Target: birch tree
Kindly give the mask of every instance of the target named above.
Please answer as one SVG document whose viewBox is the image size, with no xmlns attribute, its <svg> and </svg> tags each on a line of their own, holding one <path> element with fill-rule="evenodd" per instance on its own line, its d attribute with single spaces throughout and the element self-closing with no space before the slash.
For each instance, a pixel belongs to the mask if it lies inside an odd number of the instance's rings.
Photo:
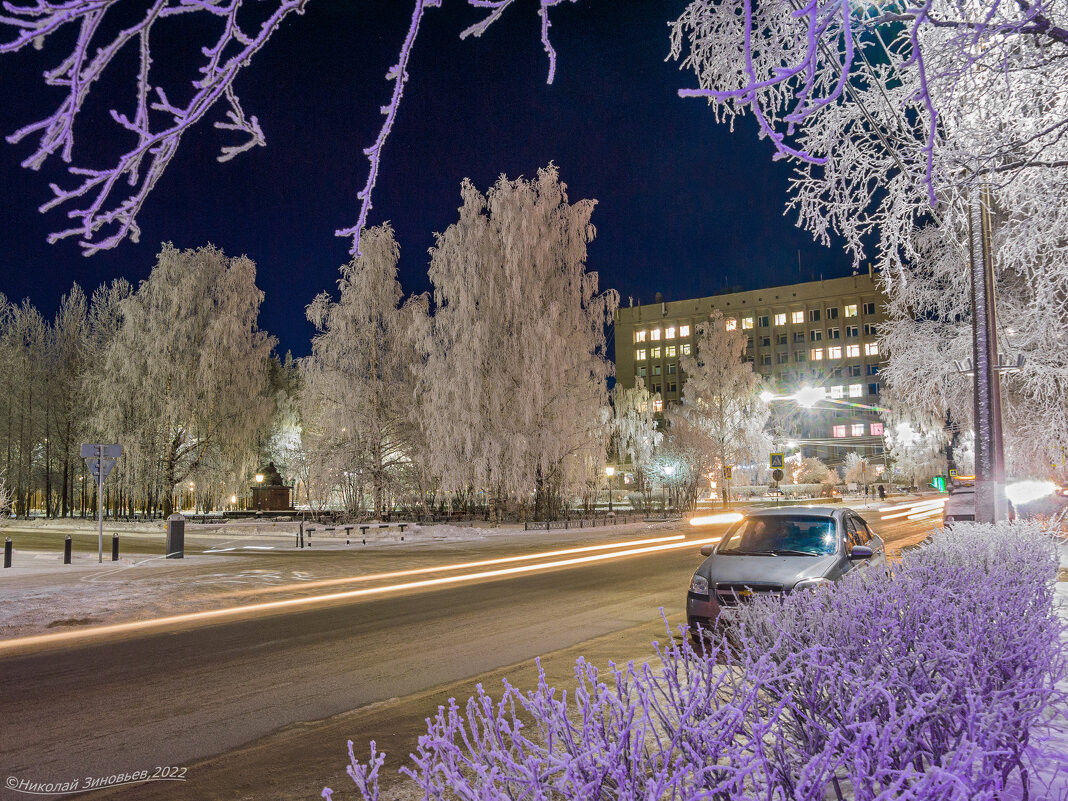
<svg viewBox="0 0 1068 801">
<path fill-rule="evenodd" d="M 587 455 L 603 461 L 608 431 L 606 381 L 613 367 L 606 357 L 606 330 L 619 299 L 614 289 L 599 293 L 597 273 L 586 271 L 587 244 L 596 233 L 590 222 L 595 200 L 570 203 L 555 166 L 549 164 L 532 180 L 499 178 L 484 196 L 467 179 L 462 183 L 460 219 L 437 237 L 428 272 L 434 287 L 434 308 L 424 380 L 425 422 L 432 468 L 446 490 L 483 489 L 496 504 L 511 495 L 523 502 L 533 494 L 535 515 L 556 511 L 563 496 L 580 489 Z"/>
<path fill-rule="evenodd" d="M 307 315 L 318 331 L 312 342 L 312 353 L 302 364 L 304 395 L 321 440 L 320 453 L 337 461 L 334 468 L 339 475 L 370 486 L 374 514 L 380 520 L 391 496 L 399 492 L 403 468 L 411 461 L 410 446 L 419 431 L 411 415 L 419 367 L 417 334 L 426 327 L 419 320 L 426 317 L 426 299 L 420 296 L 402 304 L 403 292 L 396 278 L 399 249 L 389 224 L 364 231 L 363 253 L 342 268 L 337 302 L 327 293 L 320 294 L 308 308 Z"/>
<path fill-rule="evenodd" d="M 171 513 L 173 490 L 204 464 L 228 464 L 233 470 L 250 469 L 263 443 L 271 411 L 271 400 L 267 391 L 268 359 L 275 340 L 259 329 L 256 321 L 263 295 L 255 285 L 255 265 L 248 257 L 228 258 L 213 246 L 181 251 L 165 244 L 148 279 L 131 295 L 119 302 L 120 325 L 106 351 L 105 368 L 111 394 L 125 402 L 103 405 L 98 423 L 102 431 L 131 450 L 165 514 Z"/>
<path fill-rule="evenodd" d="M 722 314 L 717 309 L 707 321 L 695 327 L 694 353 L 680 357 L 680 365 L 685 375 L 682 400 L 672 419 L 686 418 L 690 424 L 705 429 L 709 438 L 715 463 L 720 467 L 755 461 L 768 447 L 764 429 L 770 413 L 767 402 L 761 398 L 762 385 L 760 376 L 753 371 L 751 363 L 745 360 L 746 336 L 743 332 L 729 328 Z"/>
<path fill-rule="evenodd" d="M 85 380 L 88 367 L 89 339 L 88 300 L 80 287 L 76 283 L 62 299 L 49 333 L 48 374 L 46 380 L 47 403 L 46 450 L 46 513 L 52 513 L 51 494 L 52 458 L 58 459 L 59 468 L 59 515 L 67 516 L 72 507 L 73 472 L 79 469 L 80 444 L 87 441 L 90 412 L 90 403 L 85 390 Z"/>
<path fill-rule="evenodd" d="M 634 474 L 640 483 L 635 489 L 640 492 L 645 492 L 645 468 L 653 459 L 656 451 L 663 439 L 663 432 L 659 430 L 653 404 L 661 399 L 659 393 L 651 394 L 639 377 L 634 388 L 625 388 L 617 384 L 612 394 L 612 446 L 619 459 L 632 465 Z"/>
</svg>

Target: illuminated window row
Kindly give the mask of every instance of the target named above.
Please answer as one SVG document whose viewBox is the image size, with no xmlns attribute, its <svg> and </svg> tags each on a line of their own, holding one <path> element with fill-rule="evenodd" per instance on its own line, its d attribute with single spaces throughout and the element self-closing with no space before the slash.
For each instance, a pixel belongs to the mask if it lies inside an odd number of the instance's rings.
<svg viewBox="0 0 1068 801">
<path fill-rule="evenodd" d="M 839 359 L 843 358 L 843 348 L 839 346 L 826 347 L 826 359 Z M 845 357 L 859 357 L 860 353 L 860 346 L 856 344 L 845 346 Z M 814 348 L 810 350 L 810 360 L 817 361 L 823 360 L 825 351 L 823 348 Z M 879 352 L 877 343 L 868 343 L 864 345 L 864 353 L 869 356 L 878 355 Z"/>
<path fill-rule="evenodd" d="M 639 348 L 635 350 L 635 359 L 638 361 L 644 361 L 648 358 L 655 360 L 660 359 L 662 355 L 669 358 L 679 355 L 689 356 L 692 352 L 692 346 L 688 343 L 684 343 L 679 345 L 659 346 L 648 349 L 644 348 Z"/>
<path fill-rule="evenodd" d="M 855 437 L 864 436 L 865 432 L 865 423 L 853 423 L 848 426 L 849 431 L 849 435 Z M 869 423 L 868 428 L 871 436 L 882 436 L 884 432 L 884 427 L 883 423 Z M 847 436 L 847 425 L 834 425 L 831 430 L 832 436 L 836 438 L 842 438 Z"/>
<path fill-rule="evenodd" d="M 690 325 L 681 325 L 677 327 L 671 326 L 664 329 L 657 328 L 649 330 L 636 330 L 634 333 L 634 343 L 642 343 L 646 342 L 648 337 L 649 341 L 660 341 L 662 337 L 667 340 L 675 339 L 677 337 L 690 337 L 691 329 Z"/>
</svg>

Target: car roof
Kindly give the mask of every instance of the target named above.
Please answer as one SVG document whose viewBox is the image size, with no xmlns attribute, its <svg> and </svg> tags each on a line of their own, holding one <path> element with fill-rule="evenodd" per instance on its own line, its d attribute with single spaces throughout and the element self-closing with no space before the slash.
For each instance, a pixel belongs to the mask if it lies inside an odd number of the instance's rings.
<svg viewBox="0 0 1068 801">
<path fill-rule="evenodd" d="M 851 508 L 832 506 L 816 506 L 797 505 L 789 506 L 751 510 L 746 513 L 747 518 L 760 517 L 793 516 L 802 515 L 814 517 L 834 517 L 840 513 L 853 512 Z"/>
</svg>

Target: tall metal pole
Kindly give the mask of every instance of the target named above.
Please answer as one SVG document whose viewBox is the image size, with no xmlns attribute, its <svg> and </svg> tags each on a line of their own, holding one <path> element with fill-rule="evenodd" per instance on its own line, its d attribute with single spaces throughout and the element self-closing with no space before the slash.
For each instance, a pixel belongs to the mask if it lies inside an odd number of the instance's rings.
<svg viewBox="0 0 1068 801">
<path fill-rule="evenodd" d="M 98 505 L 98 561 L 102 564 L 103 520 L 102 488 L 104 468 L 103 467 L 103 454 L 104 448 L 103 444 L 98 444 L 97 475 Z"/>
<path fill-rule="evenodd" d="M 975 518 L 977 522 L 992 522 L 1007 519 L 1007 504 L 1004 492 L 1005 479 L 999 379 L 997 373 L 998 358 L 992 251 L 992 224 L 990 212 L 991 197 L 988 186 L 984 185 L 977 190 L 969 207 L 969 227 L 973 336 L 973 368 L 975 447 Z"/>
</svg>

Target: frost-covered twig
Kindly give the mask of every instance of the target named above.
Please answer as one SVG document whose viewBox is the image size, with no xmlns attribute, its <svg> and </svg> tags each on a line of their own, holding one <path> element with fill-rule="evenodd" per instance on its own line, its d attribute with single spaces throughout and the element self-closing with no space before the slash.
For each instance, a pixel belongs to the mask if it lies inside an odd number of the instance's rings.
<svg viewBox="0 0 1068 801">
<path fill-rule="evenodd" d="M 225 99 L 224 119 L 213 124 L 217 129 L 237 132 L 245 140 L 222 148 L 218 161 L 226 161 L 266 141 L 257 117 L 245 113 L 233 88 L 233 80 L 291 12 L 302 13 L 307 0 L 272 0 L 246 5 L 244 0 L 156 0 L 135 25 L 113 32 L 107 27 L 120 0 L 70 0 L 64 3 L 39 0 L 27 5 L 7 0 L 0 5 L 0 38 L 8 28 L 12 37 L 0 41 L 0 55 L 30 47 L 41 49 L 51 35 L 70 25 L 79 28 L 71 52 L 58 66 L 44 73 L 46 85 L 67 87 L 68 95 L 52 115 L 17 130 L 6 139 L 13 145 L 32 135 L 41 135 L 36 151 L 23 161 L 24 166 L 38 171 L 51 157 L 59 155 L 75 183 L 69 187 L 51 184 L 53 198 L 39 208 L 43 212 L 61 206 L 69 207 L 67 216 L 79 224 L 51 234 L 50 242 L 77 235 L 86 256 L 115 246 L 127 237 L 138 240 L 137 214 L 177 151 L 182 135 Z M 134 79 L 132 116 L 114 107 L 109 110 L 111 120 L 137 141 L 109 167 L 99 168 L 76 164 L 74 128 L 91 90 L 127 45 L 138 47 L 139 68 Z M 193 95 L 186 103 L 171 103 L 166 88 L 154 82 L 150 39 L 157 21 L 197 11 L 211 14 L 224 24 L 217 42 L 201 49 L 200 77 L 192 81 Z M 369 161 L 368 178 L 357 196 L 359 208 L 356 224 L 335 233 L 353 237 L 352 253 L 358 256 L 360 231 L 366 226 L 385 143 L 391 133 L 408 75 L 407 68 L 425 9 L 442 5 L 440 0 L 416 0 L 410 26 L 395 65 L 386 75 L 393 84 L 390 102 L 380 108 L 385 118 L 373 144 L 364 151 Z M 460 36 L 481 35 L 511 4 L 512 0 L 467 0 L 471 6 L 491 11 L 486 18 L 465 30 Z M 557 56 L 549 40 L 549 9 L 565 0 L 540 0 L 541 40 L 549 58 L 548 83 L 553 81 Z M 264 5 L 271 7 L 257 29 L 238 19 L 246 13 L 264 16 Z M 133 188 L 129 196 L 119 199 L 121 183 Z"/>
</svg>

